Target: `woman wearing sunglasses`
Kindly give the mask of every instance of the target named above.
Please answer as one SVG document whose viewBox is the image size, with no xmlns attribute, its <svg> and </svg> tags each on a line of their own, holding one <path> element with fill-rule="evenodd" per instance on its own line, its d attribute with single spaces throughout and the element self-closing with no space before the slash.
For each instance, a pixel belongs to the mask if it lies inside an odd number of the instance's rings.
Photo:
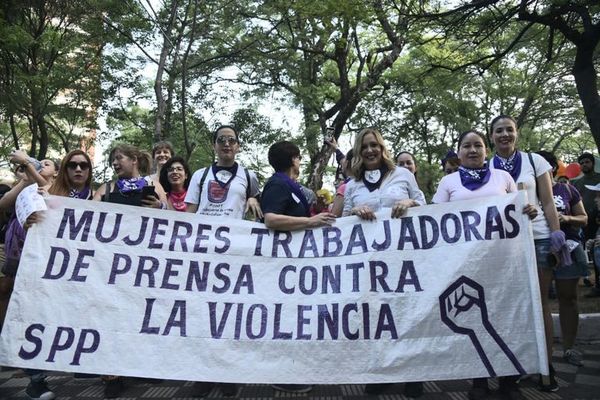
<svg viewBox="0 0 600 400">
<path fill-rule="evenodd" d="M 90 158 L 84 151 L 78 149 L 70 152 L 66 155 L 61 164 L 59 170 L 58 175 L 52 185 L 48 190 L 49 194 L 88 200 L 93 197 L 92 187 L 91 183 L 92 179 L 92 172 L 91 174 L 92 164 Z"/>
</svg>

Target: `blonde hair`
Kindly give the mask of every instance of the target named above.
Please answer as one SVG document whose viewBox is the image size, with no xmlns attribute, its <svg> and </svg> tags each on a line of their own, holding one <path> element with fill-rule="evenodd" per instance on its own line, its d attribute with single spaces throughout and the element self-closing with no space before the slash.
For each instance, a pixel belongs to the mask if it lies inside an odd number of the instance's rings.
<svg viewBox="0 0 600 400">
<path fill-rule="evenodd" d="M 137 165 L 138 171 L 142 176 L 147 175 L 151 172 L 152 161 L 152 157 L 149 152 L 140 150 L 136 147 L 132 145 L 126 144 L 121 143 L 114 146 L 109 155 L 109 159 L 112 163 L 115 153 L 117 152 L 121 153 L 128 157 L 137 159 Z"/>
<path fill-rule="evenodd" d="M 383 137 L 377 128 L 368 127 L 370 128 L 365 128 L 360 131 L 355 140 L 353 148 L 353 155 L 351 167 L 352 174 L 357 181 L 362 179 L 365 169 L 363 159 L 361 154 L 363 138 L 368 134 L 373 134 L 377 143 L 381 146 L 382 159 L 382 163 L 386 165 L 388 169 L 386 175 L 395 169 L 396 166 L 389 151 L 386 147 Z"/>
</svg>

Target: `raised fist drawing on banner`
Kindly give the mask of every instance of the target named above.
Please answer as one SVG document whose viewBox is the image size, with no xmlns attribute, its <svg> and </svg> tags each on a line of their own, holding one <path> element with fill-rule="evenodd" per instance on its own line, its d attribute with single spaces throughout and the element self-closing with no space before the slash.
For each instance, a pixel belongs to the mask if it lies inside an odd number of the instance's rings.
<svg viewBox="0 0 600 400">
<path fill-rule="evenodd" d="M 452 331 L 459 334 L 468 335 L 487 370 L 491 377 L 497 376 L 493 364 L 494 357 L 489 357 L 488 354 L 493 354 L 499 350 L 509 359 L 519 374 L 526 374 L 520 363 L 493 327 L 489 320 L 483 287 L 473 280 L 462 275 L 439 296 L 441 319 Z"/>
</svg>

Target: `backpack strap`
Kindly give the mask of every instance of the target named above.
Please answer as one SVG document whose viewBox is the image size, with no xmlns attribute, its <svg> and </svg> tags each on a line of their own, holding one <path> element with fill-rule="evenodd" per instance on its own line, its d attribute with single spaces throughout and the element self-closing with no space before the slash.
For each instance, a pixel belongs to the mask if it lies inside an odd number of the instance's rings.
<svg viewBox="0 0 600 400">
<path fill-rule="evenodd" d="M 205 168 L 205 169 L 202 175 L 201 179 L 199 183 L 199 189 L 198 204 L 200 204 L 201 200 L 202 191 L 204 183 L 207 177 L 209 170 L 212 166 L 212 164 Z"/>
<path fill-rule="evenodd" d="M 538 201 L 538 203 L 541 203 L 541 199 L 540 199 L 538 187 L 537 182 L 537 173 L 533 159 L 532 155 L 529 151 L 527 154 L 531 165 L 533 170 L 534 178 L 535 182 L 536 194 Z"/>
<path fill-rule="evenodd" d="M 242 167 L 244 170 L 246 177 L 247 181 L 246 196 L 246 200 L 248 200 L 251 196 L 251 181 L 249 172 L 246 168 Z"/>
</svg>

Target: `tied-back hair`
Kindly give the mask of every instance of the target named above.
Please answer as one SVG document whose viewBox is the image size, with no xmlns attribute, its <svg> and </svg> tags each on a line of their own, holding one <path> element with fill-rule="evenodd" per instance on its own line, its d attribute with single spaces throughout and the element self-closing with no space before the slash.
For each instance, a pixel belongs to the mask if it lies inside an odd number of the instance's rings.
<svg viewBox="0 0 600 400">
<path fill-rule="evenodd" d="M 378 129 L 371 127 L 365 128 L 360 131 L 355 140 L 353 148 L 353 156 L 351 166 L 351 170 L 354 177 L 357 181 L 361 180 L 363 177 L 365 169 L 363 159 L 361 153 L 362 142 L 364 137 L 368 134 L 373 134 L 381 148 L 382 158 L 382 163 L 386 165 L 388 169 L 386 176 L 394 170 L 396 166 L 388 150 L 385 145 L 384 139 Z"/>
<path fill-rule="evenodd" d="M 485 135 L 481 132 L 477 130 L 473 129 L 471 129 L 461 133 L 459 136 L 457 144 L 457 151 L 460 151 L 460 147 L 465 138 L 468 134 L 472 133 L 476 135 L 482 140 L 483 144 L 486 149 L 486 151 L 488 147 Z M 495 122 L 499 119 L 494 119 L 496 120 L 492 122 L 492 127 Z"/>
<path fill-rule="evenodd" d="M 184 189 L 187 190 L 191 179 L 191 173 L 188 165 L 186 161 L 182 157 L 178 156 L 174 156 L 169 159 L 163 166 L 160 173 L 159 181 L 161 185 L 166 193 L 171 193 L 172 189 L 171 185 L 168 179 L 169 170 L 173 164 L 178 162 L 183 166 L 186 176 L 184 183 Z M 211 169 L 211 166 L 206 167 Z"/>
<path fill-rule="evenodd" d="M 48 191 L 49 194 L 60 196 L 68 196 L 72 187 L 67 170 L 67 165 L 74 156 L 80 155 L 84 157 L 89 165 L 88 173 L 88 177 L 84 185 L 91 188 L 92 176 L 92 170 L 93 166 L 90 158 L 88 154 L 82 150 L 76 149 L 69 152 L 62 160 L 59 167 L 57 176 Z"/>
<path fill-rule="evenodd" d="M 114 146 L 110 152 L 109 157 L 111 164 L 116 152 L 120 152 L 128 157 L 137 159 L 137 166 L 139 174 L 142 176 L 148 175 L 151 171 L 152 161 L 152 157 L 150 153 L 146 151 L 142 151 L 133 145 L 121 143 Z"/>
<path fill-rule="evenodd" d="M 501 114 L 492 119 L 492 120 L 490 124 L 490 134 L 493 134 L 493 130 L 494 126 L 499 120 L 504 119 L 508 119 L 512 121 L 517 129 L 518 129 L 518 125 L 517 122 L 512 116 L 504 114 Z"/>
<path fill-rule="evenodd" d="M 413 163 L 415 167 L 415 169 L 418 167 L 416 158 L 415 157 L 411 152 L 407 151 L 402 151 L 395 155 L 394 160 L 395 165 L 399 164 L 398 163 L 398 159 L 401 155 L 406 154 L 407 154 L 410 156 Z M 415 178 L 417 177 L 418 173 L 417 169 L 414 173 Z"/>
</svg>

